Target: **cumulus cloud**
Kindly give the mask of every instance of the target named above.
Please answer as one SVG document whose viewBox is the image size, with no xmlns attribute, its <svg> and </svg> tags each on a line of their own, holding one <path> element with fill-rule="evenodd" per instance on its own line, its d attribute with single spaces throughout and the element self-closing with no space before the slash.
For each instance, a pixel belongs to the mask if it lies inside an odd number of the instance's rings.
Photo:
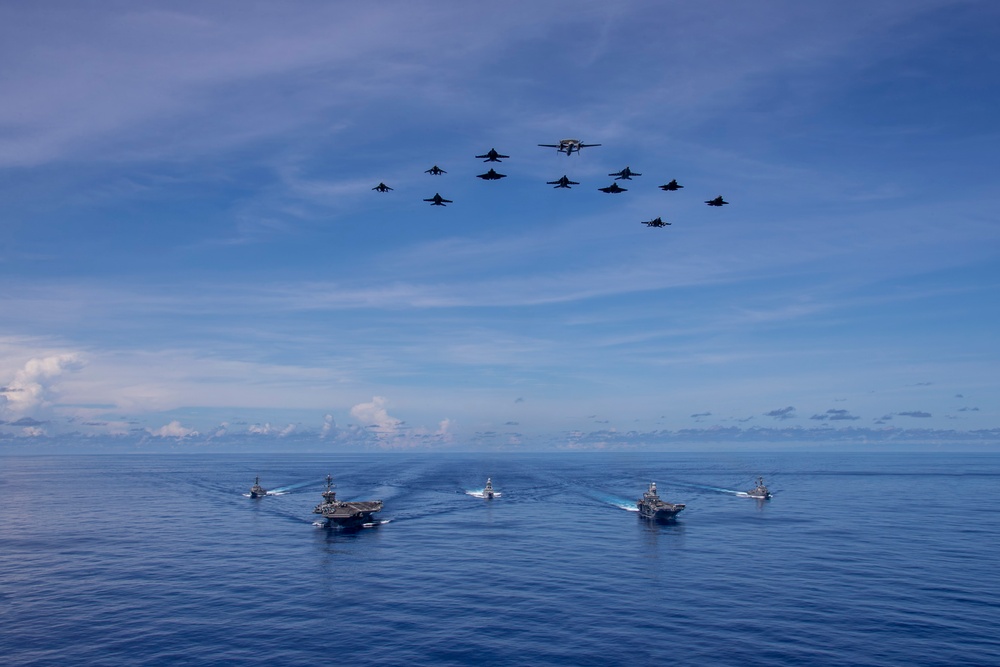
<svg viewBox="0 0 1000 667">
<path fill-rule="evenodd" d="M 787 420 L 795 417 L 794 413 L 795 409 L 792 405 L 788 407 L 777 409 L 764 413 L 764 416 L 768 416 L 780 420 Z"/>
<path fill-rule="evenodd" d="M 184 427 L 179 421 L 175 420 L 157 429 L 146 429 L 153 437 L 163 437 L 182 438 L 199 435 L 198 431 Z"/>
<path fill-rule="evenodd" d="M 900 412 L 896 413 L 897 415 L 915 418 L 929 418 L 933 415 L 930 413 L 922 411 L 909 411 L 907 412 Z"/>
<path fill-rule="evenodd" d="M 43 410 L 51 405 L 51 396 L 56 393 L 57 379 L 65 373 L 78 370 L 85 365 L 77 354 L 67 353 L 41 358 L 35 358 L 28 361 L 23 368 L 17 371 L 13 379 L 5 386 L 0 389 L 0 408 L 9 414 L 22 415 Z"/>
<path fill-rule="evenodd" d="M 327 414 L 324 417 L 324 422 L 319 437 L 322 439 L 326 438 L 337 431 L 337 427 L 333 415 Z"/>
<path fill-rule="evenodd" d="M 353 417 L 379 435 L 387 436 L 394 435 L 403 423 L 403 421 L 390 416 L 386 409 L 387 399 L 380 396 L 375 396 L 370 403 L 363 403 L 353 406 L 350 412 Z"/>
<path fill-rule="evenodd" d="M 701 412 L 699 413 L 694 413 L 689 416 L 692 418 L 698 419 L 701 418 L 710 416 L 713 414 L 710 412 Z"/>
<path fill-rule="evenodd" d="M 451 428 L 452 426 L 452 421 L 448 417 L 439 422 L 438 428 L 434 435 L 443 442 L 451 442 L 452 438 Z"/>
<path fill-rule="evenodd" d="M 285 437 L 292 434 L 296 429 L 296 424 L 289 424 L 283 428 L 273 426 L 268 422 L 262 425 L 257 423 L 247 428 L 247 433 L 257 435 L 275 435 L 279 437 Z"/>
</svg>

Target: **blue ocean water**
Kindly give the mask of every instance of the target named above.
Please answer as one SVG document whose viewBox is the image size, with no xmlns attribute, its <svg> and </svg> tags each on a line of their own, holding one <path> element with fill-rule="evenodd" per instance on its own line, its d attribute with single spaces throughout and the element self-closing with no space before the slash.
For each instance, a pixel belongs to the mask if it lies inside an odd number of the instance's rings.
<svg viewBox="0 0 1000 667">
<path fill-rule="evenodd" d="M 0 663 L 14 665 L 646 665 L 1000 665 L 1000 456 L 927 454 L 448 454 L 37 456 L 0 458 Z M 342 499 L 384 499 L 381 526 L 349 532 L 316 528 L 312 512 L 329 472 Z M 665 499 L 688 504 L 675 524 L 649 524 L 629 510 L 651 480 Z M 775 495 L 763 503 L 737 495 L 761 474 Z M 278 494 L 255 500 L 245 496 L 256 476 Z M 475 497 L 489 476 L 502 497 L 490 501 Z"/>
</svg>

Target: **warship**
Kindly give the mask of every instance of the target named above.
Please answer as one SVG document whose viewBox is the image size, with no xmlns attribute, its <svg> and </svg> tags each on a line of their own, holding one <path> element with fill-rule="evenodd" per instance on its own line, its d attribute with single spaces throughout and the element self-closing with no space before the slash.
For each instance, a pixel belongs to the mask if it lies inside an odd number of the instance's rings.
<svg viewBox="0 0 1000 667">
<path fill-rule="evenodd" d="M 252 498 L 260 498 L 265 496 L 267 492 L 264 488 L 260 486 L 259 481 L 259 476 L 256 476 L 254 485 L 251 487 L 249 495 Z"/>
<path fill-rule="evenodd" d="M 685 508 L 685 505 L 680 503 L 675 504 L 664 501 L 658 496 L 655 482 L 651 482 L 649 488 L 637 502 L 637 506 L 641 517 L 648 519 L 659 521 L 667 521 L 675 518 L 677 514 Z"/>
<path fill-rule="evenodd" d="M 483 497 L 487 499 L 493 499 L 495 495 L 495 492 L 493 488 L 491 478 L 488 478 L 486 485 L 482 493 Z"/>
<path fill-rule="evenodd" d="M 371 514 L 381 511 L 383 504 L 381 500 L 367 501 L 340 501 L 336 499 L 336 492 L 332 490 L 332 477 L 328 474 L 326 480 L 327 484 L 326 489 L 322 494 L 324 501 L 314 508 L 313 513 L 322 515 L 327 521 L 327 525 L 336 525 L 344 527 L 358 527 L 371 521 Z"/>
<path fill-rule="evenodd" d="M 773 496 L 765 485 L 762 477 L 757 477 L 757 486 L 753 489 L 747 491 L 746 495 L 752 498 L 762 500 L 769 499 Z"/>
</svg>

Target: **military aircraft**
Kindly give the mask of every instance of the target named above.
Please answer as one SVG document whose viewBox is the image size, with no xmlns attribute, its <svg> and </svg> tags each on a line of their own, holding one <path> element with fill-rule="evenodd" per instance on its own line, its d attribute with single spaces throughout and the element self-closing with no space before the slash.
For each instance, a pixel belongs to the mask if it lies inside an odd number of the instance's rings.
<svg viewBox="0 0 1000 667">
<path fill-rule="evenodd" d="M 601 191 L 607 193 L 618 193 L 627 191 L 627 189 L 619 187 L 618 184 L 613 182 L 610 186 L 598 189 Z"/>
<path fill-rule="evenodd" d="M 631 171 L 627 165 L 624 169 L 618 172 L 607 174 L 610 176 L 616 176 L 615 180 L 630 180 L 632 176 L 641 176 L 642 174 Z"/>
<path fill-rule="evenodd" d="M 673 223 L 662 221 L 661 217 L 657 217 L 649 221 L 642 221 L 642 225 L 643 224 L 649 227 L 662 227 L 667 226 Z"/>
<path fill-rule="evenodd" d="M 546 147 L 557 148 L 557 152 L 563 152 L 568 156 L 572 154 L 574 151 L 578 153 L 582 148 L 589 147 L 601 146 L 601 144 L 586 144 L 577 139 L 563 139 L 557 144 L 539 144 L 540 147 Z"/>
<path fill-rule="evenodd" d="M 675 191 L 684 187 L 684 186 L 678 184 L 675 178 L 668 183 L 664 185 L 659 186 L 661 190 L 668 191 Z"/>
<path fill-rule="evenodd" d="M 495 149 L 491 148 L 491 150 L 483 155 L 478 155 L 474 157 L 479 158 L 487 158 L 483 160 L 486 162 L 499 162 L 503 159 L 509 158 L 509 156 L 499 154 Z"/>
<path fill-rule="evenodd" d="M 710 206 L 720 207 L 729 203 L 729 202 L 724 201 L 722 196 L 718 196 L 711 200 L 706 200 L 705 203 Z"/>
<path fill-rule="evenodd" d="M 448 200 L 442 197 L 440 194 L 436 193 L 433 198 L 423 199 L 427 202 L 431 202 L 431 205 L 438 206 L 446 206 L 447 203 L 453 203 L 452 200 Z"/>
<path fill-rule="evenodd" d="M 382 182 L 378 183 L 380 184 L 371 189 L 380 192 L 387 192 L 393 190 L 393 189 Z"/>
<path fill-rule="evenodd" d="M 565 188 L 570 189 L 571 185 L 578 185 L 580 183 L 569 180 L 566 174 L 559 179 L 555 181 L 547 182 L 547 184 L 554 185 L 555 188 Z"/>
<path fill-rule="evenodd" d="M 483 174 L 477 175 L 477 177 L 486 180 L 498 180 L 502 178 L 506 177 L 506 175 L 496 172 L 492 167 L 488 172 Z"/>
<path fill-rule="evenodd" d="M 441 169 L 435 164 L 431 169 L 425 170 L 425 173 L 428 173 L 432 175 L 438 175 L 442 174 L 447 173 L 445 170 Z"/>
</svg>

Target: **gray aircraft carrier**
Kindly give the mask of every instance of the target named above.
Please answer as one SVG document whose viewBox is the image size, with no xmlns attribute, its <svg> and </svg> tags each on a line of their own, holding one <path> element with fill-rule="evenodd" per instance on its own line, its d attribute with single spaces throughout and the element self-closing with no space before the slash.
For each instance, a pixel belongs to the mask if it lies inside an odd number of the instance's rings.
<svg viewBox="0 0 1000 667">
<path fill-rule="evenodd" d="M 648 519 L 659 521 L 667 521 L 675 518 L 677 514 L 685 508 L 685 505 L 680 503 L 670 503 L 663 500 L 658 496 L 655 482 L 651 482 L 649 488 L 637 502 L 637 506 L 641 517 Z"/>
<path fill-rule="evenodd" d="M 326 478 L 327 484 L 326 489 L 322 494 L 324 501 L 314 508 L 313 513 L 322 515 L 327 521 L 327 525 L 335 525 L 343 527 L 359 527 L 372 521 L 371 517 L 373 513 L 381 511 L 383 504 L 382 500 L 366 501 L 340 501 L 336 499 L 336 493 L 332 488 L 332 477 L 328 474 Z"/>
</svg>

